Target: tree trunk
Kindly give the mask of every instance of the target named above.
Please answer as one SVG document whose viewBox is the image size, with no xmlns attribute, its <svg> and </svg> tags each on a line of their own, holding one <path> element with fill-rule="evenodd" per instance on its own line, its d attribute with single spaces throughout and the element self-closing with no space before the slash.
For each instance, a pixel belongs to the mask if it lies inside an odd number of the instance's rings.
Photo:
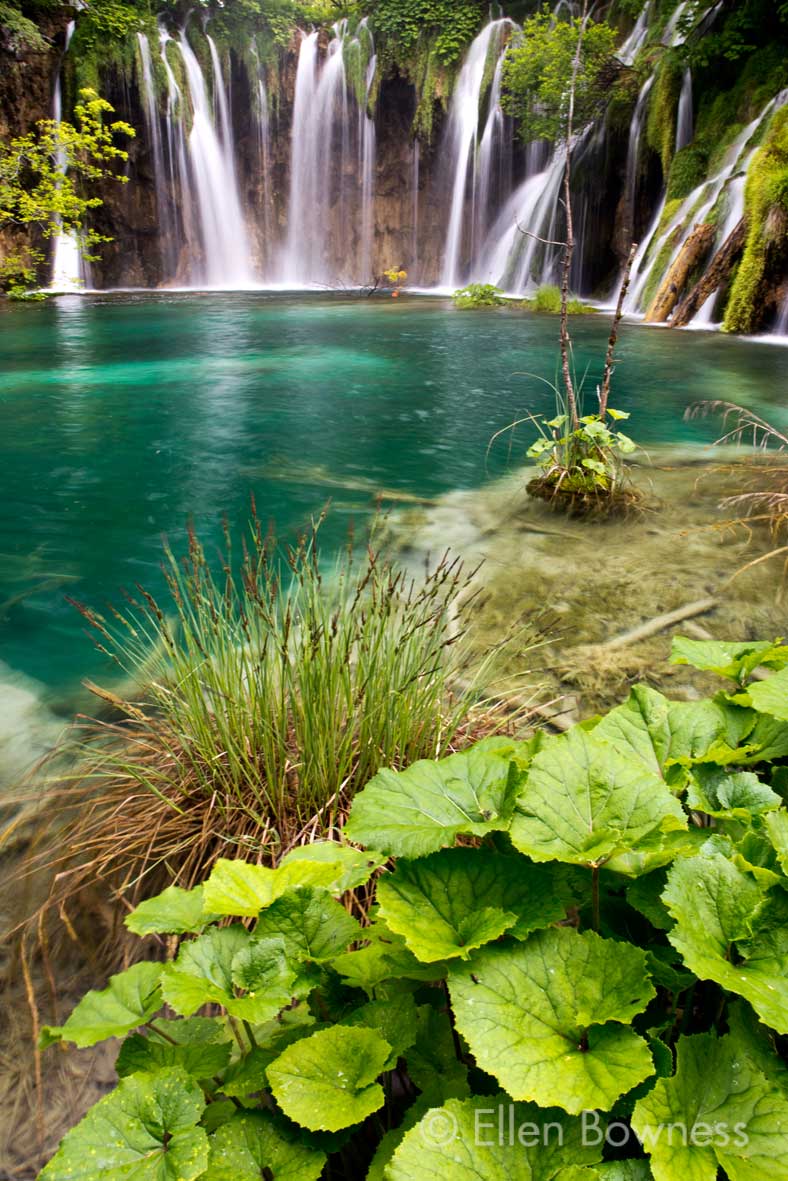
<svg viewBox="0 0 788 1181">
<path fill-rule="evenodd" d="M 714 239 L 715 227 L 704 223 L 695 227 L 681 248 L 677 257 L 670 266 L 645 315 L 645 321 L 649 323 L 662 323 L 668 320 L 686 285 L 689 277 L 706 255 Z"/>
<path fill-rule="evenodd" d="M 742 219 L 734 229 L 714 256 L 710 265 L 700 280 L 677 308 L 671 322 L 672 327 L 685 327 L 706 301 L 722 284 L 728 277 L 735 261 L 742 251 L 745 243 L 745 223 Z"/>
</svg>

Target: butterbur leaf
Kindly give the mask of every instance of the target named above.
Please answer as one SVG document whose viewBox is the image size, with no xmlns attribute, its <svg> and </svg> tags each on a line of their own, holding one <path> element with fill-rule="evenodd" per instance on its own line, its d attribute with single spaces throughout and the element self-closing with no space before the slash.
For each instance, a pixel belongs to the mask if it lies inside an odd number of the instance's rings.
<svg viewBox="0 0 788 1181">
<path fill-rule="evenodd" d="M 665 832 L 686 828 L 686 818 L 681 807 L 660 778 L 637 761 L 623 755 L 608 742 L 577 727 L 536 755 L 520 797 L 510 831 L 513 844 L 536 861 L 556 860 L 583 865 L 601 864 L 617 853 L 625 853 Z"/>
<path fill-rule="evenodd" d="M 718 1038 L 713 1033 L 680 1038 L 677 1048 L 677 1069 L 673 1078 L 659 1080 L 651 1092 L 636 1104 L 632 1125 L 650 1158 L 655 1181 L 673 1181 L 679 1177 L 692 1181 L 715 1181 L 721 1167 L 730 1181 L 761 1181 L 766 1177 L 779 1181 L 788 1179 L 788 1101 L 737 1049 L 730 1037 Z"/>
<path fill-rule="evenodd" d="M 780 807 L 781 799 L 753 773 L 742 771 L 731 773 L 715 767 L 696 767 L 692 774 L 687 795 L 687 806 L 693 810 L 721 819 L 738 819 L 747 820 L 751 817 Z"/>
<path fill-rule="evenodd" d="M 384 1069 L 392 1048 L 374 1029 L 335 1026 L 320 1031 L 288 1047 L 268 1068 L 268 1080 L 273 1094 L 284 1113 L 294 1121 L 313 1131 L 337 1131 L 361 1122 L 383 1105 L 385 1098 L 382 1088 L 375 1080 Z"/>
<path fill-rule="evenodd" d="M 162 972 L 162 964 L 141 962 L 122 973 L 112 976 L 106 989 L 89 991 L 77 1005 L 62 1027 L 43 1027 L 41 1039 L 42 1049 L 60 1040 L 71 1042 L 81 1048 L 89 1047 L 109 1038 L 124 1036 L 145 1023 L 161 1008 L 162 998 L 159 983 Z"/>
<path fill-rule="evenodd" d="M 405 1136 L 394 1154 L 385 1174 L 387 1181 L 435 1181 L 436 1176 L 449 1181 L 565 1181 L 564 1170 L 592 1165 L 601 1158 L 601 1147 L 584 1141 L 581 1120 L 568 1118 L 565 1113 L 521 1103 L 512 1103 L 508 1095 L 499 1094 L 462 1100 L 451 1099 L 441 1107 L 429 1110 Z"/>
<path fill-rule="evenodd" d="M 286 1135 L 269 1114 L 261 1112 L 236 1113 L 211 1139 L 208 1169 L 202 1181 L 259 1181 L 264 1176 L 270 1176 L 271 1181 L 318 1181 L 326 1161 L 325 1153 L 301 1143 L 290 1134 Z"/>
<path fill-rule="evenodd" d="M 508 829 L 521 776 L 513 760 L 490 749 L 472 749 L 437 761 L 419 760 L 404 771 L 381 770 L 355 799 L 345 831 L 350 838 L 389 855 L 419 857 L 454 844 L 458 835 L 480 835 Z"/>
<path fill-rule="evenodd" d="M 423 1096 L 419 1096 L 407 1110 L 399 1126 L 390 1130 L 382 1137 L 366 1175 L 366 1181 L 387 1181 L 388 1175 L 388 1167 L 394 1153 L 399 1146 L 407 1132 L 419 1122 L 433 1104 L 427 1101 Z"/>
<path fill-rule="evenodd" d="M 394 1069 L 398 1061 L 413 1044 L 417 1036 L 418 1028 L 418 1010 L 411 994 L 405 993 L 390 999 L 370 1002 L 355 1009 L 341 1023 L 353 1027 L 360 1026 L 376 1030 L 391 1047 L 390 1057 L 385 1066 L 386 1070 Z"/>
<path fill-rule="evenodd" d="M 674 664 L 690 665 L 702 671 L 708 671 L 741 682 L 747 679 L 755 669 L 762 665 L 778 669 L 788 666 L 788 648 L 779 639 L 773 643 L 766 641 L 740 643 L 712 641 L 696 641 L 681 637 L 673 637 L 671 659 Z"/>
<path fill-rule="evenodd" d="M 662 897 L 676 922 L 668 937 L 687 965 L 699 978 L 716 981 L 720 986 L 747 999 L 765 1023 L 781 1033 L 788 1033 L 788 897 L 778 890 L 769 895 L 750 873 L 741 869 L 725 856 L 722 843 L 710 840 L 703 852 L 695 857 L 677 861 L 669 873 L 667 887 Z"/>
<path fill-rule="evenodd" d="M 430 1005 L 421 1005 L 418 1010 L 414 1042 L 407 1052 L 408 1076 L 428 1102 L 426 1106 L 438 1106 L 450 1098 L 465 1098 L 470 1094 L 467 1067 L 457 1059 L 452 1028 L 448 1013 L 436 1009 Z"/>
<path fill-rule="evenodd" d="M 380 985 L 389 980 L 424 981 L 433 981 L 442 979 L 445 973 L 445 964 L 441 962 L 430 964 L 421 963 L 406 946 L 403 938 L 390 930 L 379 918 L 365 932 L 365 936 L 370 942 L 366 947 L 335 957 L 331 965 L 350 986 L 361 988 L 371 996 Z"/>
<path fill-rule="evenodd" d="M 222 859 L 217 860 L 204 886 L 204 903 L 213 913 L 241 917 L 254 917 L 284 892 L 288 885 L 274 869 L 237 860 Z"/>
<path fill-rule="evenodd" d="M 496 939 L 506 931 L 518 938 L 525 938 L 532 930 L 547 926 L 565 917 L 569 896 L 555 867 L 533 865 L 521 856 L 506 857 L 489 849 L 461 848 L 443 850 L 414 862 L 400 862 L 394 873 L 383 876 L 378 883 L 378 900 L 381 914 L 390 929 L 404 937 L 407 945 L 417 958 L 425 962 L 467 956 L 473 949 Z"/>
<path fill-rule="evenodd" d="M 788 1065 L 778 1051 L 774 1032 L 760 1022 L 749 1004 L 743 1000 L 735 1000 L 728 1005 L 726 1017 L 731 1043 L 737 1055 L 742 1054 L 758 1070 L 788 1097 Z"/>
<path fill-rule="evenodd" d="M 292 1000 L 296 986 L 295 970 L 287 963 L 283 940 L 269 940 L 253 943 L 247 931 L 238 924 L 224 928 L 213 928 L 195 940 L 183 944 L 174 963 L 166 966 L 162 973 L 162 992 L 165 1000 L 180 1014 L 187 1017 L 204 1005 L 210 1003 L 222 1005 L 230 1015 L 255 1023 L 267 1022 Z"/>
<path fill-rule="evenodd" d="M 220 1020 L 207 1018 L 194 1018 L 184 1021 L 161 1021 L 159 1025 L 168 1040 L 163 1040 L 154 1032 L 149 1037 L 134 1033 L 126 1038 L 122 1045 L 115 1063 L 116 1072 L 120 1078 L 141 1071 L 151 1072 L 170 1067 L 179 1067 L 196 1079 L 208 1079 L 222 1072 L 228 1065 L 233 1048 Z"/>
<path fill-rule="evenodd" d="M 300 887 L 290 891 L 276 901 L 260 916 L 254 932 L 255 939 L 279 937 L 283 940 L 287 957 L 296 961 L 310 961 L 321 962 L 329 960 L 347 948 L 349 944 L 364 938 L 365 933 L 358 922 L 324 890 L 307 887 Z"/>
<path fill-rule="evenodd" d="M 765 817 L 765 824 L 771 842 L 776 852 L 779 863 L 784 873 L 788 875 L 788 812 L 782 809 L 778 812 L 771 813 Z"/>
<path fill-rule="evenodd" d="M 479 1066 L 495 1077 L 513 1098 L 560 1106 L 572 1114 L 594 1108 L 608 1109 L 617 1098 L 654 1073 L 652 1059 L 646 1042 L 626 1026 L 656 993 L 648 975 L 645 953 L 637 948 L 565 927 L 536 932 L 522 945 L 492 945 L 475 952 L 468 962 L 451 965 L 449 984 L 457 1028 L 467 1042 Z"/>
<path fill-rule="evenodd" d="M 142 936 L 153 933 L 198 933 L 218 916 L 203 913 L 203 886 L 188 890 L 172 885 L 155 897 L 141 903 L 123 920 L 126 927 L 135 934 Z"/>
<path fill-rule="evenodd" d="M 194 1181 L 203 1174 L 208 1162 L 208 1138 L 206 1132 L 197 1125 L 205 1106 L 202 1092 L 196 1082 L 180 1069 L 167 1069 L 154 1074 L 136 1074 L 122 1080 L 114 1091 L 98 1102 L 64 1139 L 59 1150 L 40 1175 L 40 1181 L 107 1181 L 133 1177 L 134 1181 Z"/>
<path fill-rule="evenodd" d="M 781 721 L 788 721 L 788 668 L 784 668 L 764 680 L 750 684 L 747 689 L 748 704 L 759 713 L 767 714 Z"/>
<path fill-rule="evenodd" d="M 289 867 L 288 874 L 293 875 L 293 885 L 319 885 L 333 893 L 340 894 L 365 884 L 376 870 L 384 863 L 385 859 L 374 852 L 358 850 L 349 845 L 341 845 L 336 842 L 325 840 L 296 847 L 281 860 L 279 868 Z M 317 870 L 302 866 L 303 861 L 315 865 L 330 865 L 334 874 L 333 880 L 326 886 L 323 880 L 315 882 L 297 880 L 297 873 L 316 874 Z"/>
<path fill-rule="evenodd" d="M 645 917 L 658 930 L 668 930 L 673 926 L 673 922 L 661 897 L 666 885 L 666 870 L 658 869 L 635 880 L 626 890 L 626 898 L 630 905 Z"/>
</svg>

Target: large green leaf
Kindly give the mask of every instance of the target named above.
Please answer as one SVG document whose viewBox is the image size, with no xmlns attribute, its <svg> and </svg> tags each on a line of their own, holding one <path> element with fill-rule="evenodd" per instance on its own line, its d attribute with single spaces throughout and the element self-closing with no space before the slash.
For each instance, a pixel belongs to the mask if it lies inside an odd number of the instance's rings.
<svg viewBox="0 0 788 1181">
<path fill-rule="evenodd" d="M 201 1181 L 259 1181 L 263 1177 L 270 1177 L 270 1181 L 316 1181 L 321 1176 L 326 1159 L 325 1153 L 298 1141 L 291 1135 L 285 1136 L 271 1115 L 261 1112 L 237 1113 L 212 1136 L 208 1169 Z"/>
<path fill-rule="evenodd" d="M 550 1181 L 556 1179 L 574 1181 L 574 1174 L 565 1174 L 564 1169 L 593 1164 L 601 1158 L 601 1146 L 584 1142 L 581 1120 L 568 1118 L 563 1111 L 546 1110 L 530 1104 L 512 1103 L 508 1096 L 500 1094 L 461 1100 L 454 1099 L 425 1113 L 417 1124 L 405 1134 L 385 1173 L 386 1181 L 462 1181 Z"/>
<path fill-rule="evenodd" d="M 252 942 L 247 931 L 240 924 L 224 928 L 212 928 L 203 935 L 182 945 L 175 963 L 166 966 L 162 973 L 162 995 L 176 1012 L 187 1018 L 204 1005 L 210 1003 L 222 1005 L 231 1015 L 253 1022 L 264 1022 L 271 1019 L 292 1000 L 296 990 L 296 971 L 287 961 L 283 939 Z"/>
<path fill-rule="evenodd" d="M 601 864 L 616 854 L 636 850 L 641 843 L 656 842 L 662 833 L 687 828 L 683 809 L 658 776 L 646 769 L 641 760 L 624 755 L 608 742 L 577 727 L 534 757 L 524 789 L 517 800 L 517 809 L 511 827 L 511 838 L 516 847 L 538 861 L 555 860 L 584 865 Z"/>
<path fill-rule="evenodd" d="M 569 895 L 555 867 L 534 865 L 521 856 L 507 857 L 488 849 L 461 848 L 443 850 L 419 860 L 399 863 L 395 872 L 379 879 L 377 896 L 381 914 L 391 930 L 403 936 L 408 947 L 420 961 L 428 962 L 468 955 L 475 948 L 496 939 L 507 930 L 517 938 L 524 938 L 533 930 L 547 926 L 565 917 Z"/>
<path fill-rule="evenodd" d="M 788 667 L 783 669 L 764 680 L 750 684 L 747 689 L 748 703 L 757 711 L 768 715 L 782 721 L 788 721 Z"/>
<path fill-rule="evenodd" d="M 68 1041 L 81 1048 L 89 1047 L 105 1039 L 124 1036 L 149 1020 L 161 1008 L 162 998 L 159 983 L 162 972 L 162 964 L 141 962 L 122 973 L 112 976 L 107 987 L 102 990 L 92 990 L 84 996 L 61 1027 L 44 1027 L 41 1036 L 42 1048 L 60 1040 Z"/>
<path fill-rule="evenodd" d="M 124 920 L 126 927 L 135 934 L 142 936 L 153 933 L 170 933 L 179 934 L 199 932 L 218 916 L 204 913 L 203 889 L 201 885 L 189 890 L 172 885 L 155 897 L 141 902 Z"/>
<path fill-rule="evenodd" d="M 730 1036 L 730 1041 L 737 1054 L 741 1054 L 747 1058 L 755 1068 L 763 1074 L 788 1097 L 788 1064 L 779 1052 L 774 1032 L 760 1022 L 751 1007 L 746 1001 L 739 999 L 730 1003 L 727 1009 L 726 1018 Z"/>
<path fill-rule="evenodd" d="M 194 1078 L 207 1079 L 222 1072 L 228 1064 L 233 1047 L 231 1034 L 224 1021 L 218 1018 L 195 1017 L 190 1019 L 166 1020 L 160 1018 L 148 1037 L 135 1033 L 126 1038 L 122 1045 L 115 1063 L 116 1073 L 121 1077 L 141 1071 L 153 1071 L 172 1066 L 180 1067 Z"/>
<path fill-rule="evenodd" d="M 403 938 L 391 931 L 379 917 L 364 932 L 366 939 L 370 941 L 366 947 L 335 957 L 331 965 L 349 985 L 363 989 L 372 997 L 381 985 L 391 980 L 422 981 L 434 981 L 442 979 L 445 973 L 445 964 L 441 962 L 430 964 L 421 963 L 406 946 Z"/>
<path fill-rule="evenodd" d="M 336 1026 L 320 1031 L 288 1047 L 268 1068 L 268 1080 L 273 1094 L 286 1116 L 310 1130 L 338 1131 L 361 1122 L 385 1103 L 383 1088 L 375 1081 L 384 1069 L 392 1048 L 374 1029 Z"/>
<path fill-rule="evenodd" d="M 423 1005 L 419 1007 L 415 1030 L 415 1039 L 407 1054 L 408 1076 L 428 1101 L 428 1106 L 437 1106 L 451 1098 L 466 1098 L 469 1094 L 468 1069 L 457 1057 L 454 1035 L 449 1014 L 444 1010 L 435 1009 L 432 1005 Z"/>
<path fill-rule="evenodd" d="M 687 799 L 687 807 L 719 819 L 748 819 L 752 816 L 774 810 L 780 806 L 781 798 L 775 793 L 752 772 L 742 771 L 732 773 L 716 767 L 700 767 L 695 768 L 691 776 Z"/>
<path fill-rule="evenodd" d="M 677 1069 L 674 1078 L 659 1080 L 651 1092 L 636 1104 L 632 1125 L 650 1156 L 655 1181 L 715 1181 L 721 1166 L 730 1181 L 788 1181 L 788 1100 L 739 1052 L 729 1037 L 718 1039 L 713 1033 L 680 1038 L 677 1049 Z"/>
<path fill-rule="evenodd" d="M 648 974 L 645 953 L 637 948 L 565 927 L 536 932 L 523 945 L 495 945 L 478 950 L 467 962 L 452 964 L 449 985 L 458 1030 L 469 1044 L 479 1066 L 494 1076 L 513 1098 L 560 1106 L 572 1114 L 594 1108 L 608 1109 L 618 1097 L 654 1073 L 649 1046 L 627 1025 L 656 993 Z"/>
<path fill-rule="evenodd" d="M 379 856 L 329 842 L 322 842 L 292 851 L 276 869 L 236 860 L 218 859 L 204 887 L 204 906 L 213 914 L 253 918 L 291 889 L 298 887 L 318 887 L 336 895 L 367 881 L 381 862 Z"/>
<path fill-rule="evenodd" d="M 761 665 L 776 669 L 788 666 L 788 647 L 784 646 L 781 640 L 736 643 L 724 641 L 695 641 L 682 637 L 673 637 L 671 659 L 673 664 L 690 665 L 702 671 L 709 671 L 742 683 Z"/>
<path fill-rule="evenodd" d="M 40 1175 L 40 1181 L 193 1181 L 203 1174 L 208 1162 L 208 1138 L 204 1130 L 197 1126 L 205 1106 L 203 1095 L 197 1083 L 181 1070 L 167 1069 L 154 1074 L 136 1074 L 122 1080 L 116 1089 L 92 1108 L 78 1125 L 66 1135 L 59 1150 Z"/>
<path fill-rule="evenodd" d="M 391 1047 L 390 1057 L 384 1069 L 391 1070 L 395 1068 L 399 1059 L 410 1049 L 416 1039 L 418 1031 L 418 1011 L 411 993 L 404 993 L 381 1001 L 372 1001 L 356 1008 L 340 1023 L 352 1027 L 361 1026 L 376 1030 Z"/>
<path fill-rule="evenodd" d="M 287 957 L 297 961 L 326 961 L 343 951 L 352 943 L 363 939 L 365 934 L 359 923 L 323 889 L 308 887 L 298 887 L 276 900 L 259 918 L 254 933 L 255 939 L 283 938 Z"/>
<path fill-rule="evenodd" d="M 341 845 L 334 841 L 324 840 L 296 847 L 283 857 L 279 865 L 280 870 L 288 867 L 288 874 L 295 874 L 292 884 L 323 886 L 338 895 L 365 884 L 376 870 L 385 862 L 385 858 L 373 852 L 359 850 L 349 845 Z M 330 885 L 326 886 L 323 881 L 297 881 L 297 874 L 303 870 L 302 862 L 332 866 L 335 875 Z M 306 869 L 307 874 L 315 874 L 315 869 Z"/>
<path fill-rule="evenodd" d="M 788 875 L 788 811 L 782 809 L 777 812 L 771 813 L 765 817 L 765 825 L 771 842 L 776 852 L 779 863 L 784 873 Z"/>
<path fill-rule="evenodd" d="M 769 896 L 752 874 L 742 869 L 724 854 L 724 842 L 718 838 L 710 840 L 698 856 L 677 861 L 669 872 L 667 887 L 662 896 L 671 915 L 676 921 L 668 937 L 689 968 L 700 978 L 714 980 L 724 988 L 745 997 L 768 1025 L 782 1033 L 788 1033 L 788 897 L 778 890 Z"/>
<path fill-rule="evenodd" d="M 379 772 L 355 799 L 345 831 L 350 838 L 390 855 L 419 857 L 453 844 L 458 835 L 483 835 L 508 828 L 522 774 L 513 760 L 506 754 L 479 746 L 436 762 L 421 760 L 401 772 L 385 769 Z"/>
</svg>

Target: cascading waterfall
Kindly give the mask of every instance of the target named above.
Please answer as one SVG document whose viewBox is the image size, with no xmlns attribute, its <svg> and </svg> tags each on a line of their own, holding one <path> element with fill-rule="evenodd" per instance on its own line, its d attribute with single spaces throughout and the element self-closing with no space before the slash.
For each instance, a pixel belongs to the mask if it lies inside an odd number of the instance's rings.
<svg viewBox="0 0 788 1181">
<path fill-rule="evenodd" d="M 82 258 L 78 236 L 74 233 L 58 233 L 53 239 L 51 289 L 61 292 L 73 292 L 81 290 L 87 277 L 87 265 Z M 52 118 L 58 124 L 62 118 L 62 89 L 61 70 L 58 70 L 54 88 Z M 65 40 L 64 56 L 68 49 L 76 25 L 73 19 L 67 26 Z M 63 169 L 65 162 L 65 152 L 59 150 L 56 163 L 59 169 Z"/>
<path fill-rule="evenodd" d="M 377 68 L 377 58 L 366 16 L 359 25 L 359 34 L 363 28 L 370 43 L 371 51 L 365 77 L 365 106 L 359 109 L 359 132 L 361 191 L 361 238 L 359 262 L 359 277 L 362 283 L 371 282 L 373 277 L 372 270 L 372 263 L 374 228 L 374 189 L 376 154 L 376 131 L 374 119 L 369 115 L 369 105 Z"/>
<path fill-rule="evenodd" d="M 255 46 L 255 57 L 257 61 L 257 83 L 255 116 L 257 127 L 257 143 L 258 143 L 261 185 L 261 210 L 264 239 L 269 256 L 273 245 L 273 215 L 271 181 L 271 163 L 272 157 L 271 124 L 266 70 L 260 61 Z"/>
<path fill-rule="evenodd" d="M 625 65 L 632 65 L 638 53 L 648 39 L 651 0 L 647 1 L 637 19 L 632 31 L 619 50 L 617 55 L 619 60 Z"/>
<path fill-rule="evenodd" d="M 337 22 L 325 59 L 321 61 L 317 33 L 303 34 L 299 51 L 293 115 L 290 190 L 287 213 L 287 232 L 279 266 L 281 283 L 291 286 L 368 283 L 372 279 L 376 153 L 376 130 L 368 109 L 377 66 L 372 38 L 366 21 L 361 21 L 355 36 L 348 39 L 348 21 Z M 346 46 L 360 52 L 364 45 L 369 52 L 364 79 L 364 100 L 352 110 L 345 61 Z"/>
<path fill-rule="evenodd" d="M 746 126 L 727 152 L 719 172 L 713 177 L 704 181 L 687 196 L 670 219 L 665 229 L 659 232 L 665 207 L 664 199 L 633 263 L 631 288 L 626 303 L 626 310 L 632 312 L 643 310 L 643 298 L 654 266 L 659 261 L 665 247 L 670 246 L 671 256 L 662 273 L 667 272 L 679 254 L 695 226 L 704 222 L 710 214 L 727 183 L 740 171 L 746 171 L 752 157 L 752 152 L 744 156 L 746 147 L 764 120 L 788 99 L 788 90 L 769 102 L 759 115 Z"/>
<path fill-rule="evenodd" d="M 152 62 L 149 41 L 144 32 L 138 32 L 137 37 L 140 54 L 142 95 L 147 129 L 150 140 L 158 221 L 160 229 L 159 240 L 164 274 L 170 276 L 176 271 L 178 259 L 178 238 L 171 200 L 166 182 L 167 170 L 165 164 L 159 112 L 153 76 Z"/>
<path fill-rule="evenodd" d="M 652 74 L 646 81 L 640 91 L 632 118 L 629 135 L 625 177 L 625 193 L 628 227 L 632 229 L 635 218 L 635 203 L 641 140 L 649 96 L 656 77 Z"/>
<path fill-rule="evenodd" d="M 788 336 L 788 293 L 786 296 L 779 311 L 775 327 L 775 335 L 780 336 Z"/>
<path fill-rule="evenodd" d="M 675 151 L 678 152 L 689 144 L 693 137 L 694 128 L 693 105 L 693 87 L 691 70 L 687 68 L 684 72 L 678 107 L 676 132 Z"/>
<path fill-rule="evenodd" d="M 414 281 L 418 281 L 420 257 L 419 246 L 420 185 L 421 178 L 420 173 L 420 142 L 418 138 L 414 138 L 412 147 L 411 186 L 412 195 L 411 200 L 412 230 L 410 267 Z"/>
<path fill-rule="evenodd" d="M 175 43 L 164 29 L 160 29 L 160 55 L 167 81 L 166 129 L 169 188 L 171 192 L 180 196 L 178 207 L 181 219 L 175 223 L 172 250 L 176 265 L 170 278 L 179 278 L 181 250 L 184 244 L 188 245 L 189 268 L 188 279 L 197 281 L 191 270 L 196 250 L 196 235 L 193 213 L 193 199 L 188 162 L 188 152 L 185 127 L 186 123 L 185 100 L 169 62 L 167 54 L 167 43 Z"/>
<path fill-rule="evenodd" d="M 511 28 L 511 20 L 502 19 L 489 23 L 473 42 L 459 75 L 452 98 L 445 143 L 449 161 L 449 173 L 453 178 L 451 186 L 451 201 L 445 247 L 441 282 L 443 286 L 453 289 L 461 285 L 463 242 L 469 181 L 471 188 L 471 227 L 475 221 L 478 175 L 477 165 L 480 106 L 489 55 L 492 47 L 500 46 L 501 33 Z"/>
<path fill-rule="evenodd" d="M 500 207 L 502 202 L 510 195 L 512 176 L 512 124 L 505 117 L 501 104 L 505 52 L 500 52 L 497 60 L 490 93 L 488 114 L 478 151 L 478 168 L 479 180 L 471 247 L 472 256 L 490 228 L 492 210 Z"/>
<path fill-rule="evenodd" d="M 237 288 L 247 287 L 252 283 L 249 242 L 241 206 L 234 166 L 229 164 L 231 144 L 222 145 L 216 131 L 204 79 L 196 57 L 183 32 L 177 43 L 183 59 L 192 107 L 192 127 L 188 140 L 189 158 L 200 219 L 200 227 L 203 251 L 203 280 L 208 286 Z M 229 136 L 229 120 L 226 97 L 215 47 L 210 41 L 214 63 L 214 87 L 223 130 L 226 118 Z"/>
</svg>

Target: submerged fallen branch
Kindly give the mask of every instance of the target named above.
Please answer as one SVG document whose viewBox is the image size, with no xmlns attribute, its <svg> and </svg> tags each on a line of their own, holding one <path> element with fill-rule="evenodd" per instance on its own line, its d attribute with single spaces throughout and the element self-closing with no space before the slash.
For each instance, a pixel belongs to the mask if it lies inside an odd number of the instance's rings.
<svg viewBox="0 0 788 1181">
<path fill-rule="evenodd" d="M 603 649 L 609 651 L 626 647 L 660 633 L 673 625 L 706 613 L 714 609 L 718 604 L 718 599 L 708 597 L 685 605 L 672 611 L 658 616 L 597 646 Z"/>
</svg>

